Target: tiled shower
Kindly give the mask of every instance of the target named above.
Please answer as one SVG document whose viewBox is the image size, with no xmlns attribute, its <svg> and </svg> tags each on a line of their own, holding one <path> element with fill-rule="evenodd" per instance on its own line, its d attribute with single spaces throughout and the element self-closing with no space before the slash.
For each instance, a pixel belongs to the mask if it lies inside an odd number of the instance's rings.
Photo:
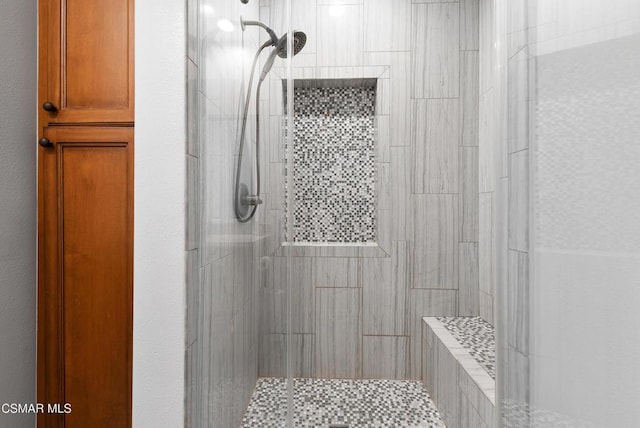
<svg viewBox="0 0 640 428">
<path fill-rule="evenodd" d="M 536 144 L 539 128 L 551 129 L 542 121 L 547 104 L 537 103 L 536 57 L 581 46 L 566 46 L 574 27 L 561 28 L 570 6 L 551 0 L 534 8 L 525 1 L 479 0 L 441 1 L 403 0 L 188 0 L 187 93 L 187 260 L 186 427 L 288 426 L 323 426 L 441 426 L 469 428 L 484 426 L 550 426 L 530 410 L 535 398 L 531 380 L 539 366 L 531 354 L 535 327 L 530 275 L 535 222 L 532 189 L 539 184 L 536 167 L 545 164 Z M 241 28 L 240 18 L 264 22 L 280 36 L 290 30 L 305 31 L 307 43 L 297 56 L 275 60 L 256 102 L 255 83 L 247 123 L 245 161 L 247 166 L 259 155 L 262 203 L 249 223 L 238 223 L 233 205 L 240 122 L 253 55 L 269 36 L 258 27 Z M 419 419 L 405 421 L 401 410 L 394 420 L 392 405 L 381 402 L 375 411 L 357 405 L 379 394 Z M 259 172 L 245 166 L 242 179 L 255 185 Z M 428 327 L 436 317 L 449 333 Z M 640 16 L 630 2 L 624 16 Z M 608 38 L 605 32 L 592 35 L 591 43 Z M 473 363 L 488 375 L 478 381 Z M 628 36 L 635 34 L 634 20 L 629 18 Z M 546 206 L 542 197 L 534 200 L 535 208 Z M 605 24 L 616 28 L 618 15 Z M 561 409 L 573 415 L 577 406 Z"/>
</svg>

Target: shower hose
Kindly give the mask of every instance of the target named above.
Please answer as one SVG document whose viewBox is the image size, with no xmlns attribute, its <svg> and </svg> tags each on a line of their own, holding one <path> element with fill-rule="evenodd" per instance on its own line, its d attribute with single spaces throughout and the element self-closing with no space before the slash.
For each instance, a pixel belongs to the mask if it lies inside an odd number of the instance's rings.
<svg viewBox="0 0 640 428">
<path fill-rule="evenodd" d="M 243 202 L 240 197 L 240 180 L 243 161 L 243 154 L 244 150 L 247 119 L 253 79 L 255 69 L 260 53 L 267 47 L 272 45 L 272 41 L 266 41 L 259 49 L 256 53 L 253 60 L 243 112 L 239 149 L 237 160 L 234 195 L 234 207 L 237 220 L 242 223 L 250 221 L 254 216 L 257 210 L 257 205 L 253 205 L 249 213 L 243 216 L 241 208 Z M 260 107 L 259 103 L 260 99 L 260 92 L 263 79 L 259 79 L 256 92 L 256 124 L 255 157 L 256 187 L 255 195 L 259 197 L 261 184 L 259 155 L 260 145 Z"/>
</svg>

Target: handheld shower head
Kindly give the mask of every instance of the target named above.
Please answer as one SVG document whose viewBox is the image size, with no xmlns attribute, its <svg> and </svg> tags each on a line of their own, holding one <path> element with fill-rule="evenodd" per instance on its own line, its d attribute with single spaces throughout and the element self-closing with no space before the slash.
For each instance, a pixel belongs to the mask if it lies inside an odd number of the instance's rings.
<svg viewBox="0 0 640 428">
<path fill-rule="evenodd" d="M 289 44 L 286 34 L 280 38 L 275 45 L 275 49 L 270 52 L 269 56 L 265 62 L 260 78 L 260 82 L 264 80 L 274 64 L 276 56 L 283 58 L 287 58 Z M 306 43 L 306 33 L 299 31 L 294 31 L 293 36 L 293 56 L 297 55 L 302 50 Z"/>
<path fill-rule="evenodd" d="M 306 43 L 307 37 L 305 33 L 301 31 L 293 31 L 293 55 L 296 55 L 302 50 Z M 287 56 L 289 43 L 287 43 L 287 35 L 285 34 L 280 38 L 276 44 L 277 55 L 281 58 L 286 58 Z"/>
</svg>

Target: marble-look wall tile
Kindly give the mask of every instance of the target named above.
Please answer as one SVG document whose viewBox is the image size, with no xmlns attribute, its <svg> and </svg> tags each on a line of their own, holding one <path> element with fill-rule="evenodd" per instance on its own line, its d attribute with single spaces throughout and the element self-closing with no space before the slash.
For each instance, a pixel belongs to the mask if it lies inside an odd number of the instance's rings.
<svg viewBox="0 0 640 428">
<path fill-rule="evenodd" d="M 270 209 L 275 210 L 279 209 L 284 206 L 284 174 L 285 168 L 284 163 L 273 163 L 266 172 L 269 174 L 269 181 L 267 182 L 268 186 L 263 193 L 267 193 L 271 196 L 268 200 Z"/>
<path fill-rule="evenodd" d="M 286 377 L 287 345 L 286 334 L 267 334 L 262 336 L 260 341 L 259 362 L 259 377 Z M 314 353 L 315 339 L 313 334 L 293 334 L 291 338 L 291 352 L 293 371 L 293 377 L 314 377 L 314 372 L 313 366 L 314 362 Z"/>
<path fill-rule="evenodd" d="M 411 28 L 407 24 L 411 19 L 411 2 L 408 0 L 368 0 L 364 2 L 364 31 L 365 43 L 364 47 L 365 51 L 406 51 L 410 49 L 410 35 Z"/>
<path fill-rule="evenodd" d="M 199 40 L 198 25 L 198 0 L 188 0 L 186 5 L 187 11 L 187 56 L 196 64 L 198 64 L 198 44 Z"/>
<path fill-rule="evenodd" d="M 313 287 L 337 288 L 346 287 L 360 287 L 360 261 L 358 258 L 330 257 L 314 257 L 312 262 L 313 278 Z"/>
<path fill-rule="evenodd" d="M 495 326 L 495 296 L 488 294 L 484 292 L 480 291 L 479 296 L 479 316 L 489 323 Z"/>
<path fill-rule="evenodd" d="M 199 248 L 200 236 L 200 201 L 199 159 L 190 155 L 186 155 L 187 190 L 186 209 L 186 250 L 191 250 Z"/>
<path fill-rule="evenodd" d="M 459 35 L 459 3 L 429 3 L 427 4 L 413 4 L 412 47 L 414 51 L 413 62 L 413 98 L 454 98 L 459 96 L 459 52 L 460 48 Z"/>
<path fill-rule="evenodd" d="M 531 77 L 530 72 L 534 60 L 530 58 L 529 48 L 521 51 L 508 61 L 508 116 L 507 120 L 508 152 L 512 153 L 529 148 L 529 143 L 530 115 L 531 111 L 530 106 L 530 81 Z"/>
<path fill-rule="evenodd" d="M 328 288 L 317 288 L 316 293 L 316 299 L 315 316 L 316 320 L 315 349 L 315 377 L 344 378 L 360 378 L 362 374 L 362 339 L 361 316 L 362 306 L 360 289 Z"/>
<path fill-rule="evenodd" d="M 389 116 L 391 111 L 390 105 L 391 103 L 391 83 L 389 78 L 381 78 L 377 80 L 376 90 L 375 111 L 376 116 Z"/>
<path fill-rule="evenodd" d="M 282 116 L 269 116 L 269 142 L 270 154 L 269 161 L 273 163 L 281 162 L 285 162 L 285 153 L 284 149 L 286 136 L 283 131 L 284 122 Z"/>
<path fill-rule="evenodd" d="M 430 337 L 433 338 L 433 333 L 423 322 L 422 357 L 422 381 L 434 401 L 437 402 L 438 398 L 438 349 L 439 341 L 429 340 Z"/>
<path fill-rule="evenodd" d="M 477 242 L 479 238 L 479 216 L 478 171 L 478 153 L 479 151 L 477 147 L 462 147 L 460 155 L 460 202 L 459 206 L 460 230 L 460 240 L 464 242 Z"/>
<path fill-rule="evenodd" d="M 471 51 L 479 49 L 479 0 L 460 0 L 460 50 Z"/>
<path fill-rule="evenodd" d="M 494 160 L 498 146 L 496 139 L 500 138 L 498 131 L 499 126 L 496 122 L 495 100 L 496 96 L 496 90 L 492 89 L 481 95 L 479 101 L 480 105 L 479 114 L 480 121 L 479 134 L 479 144 L 480 148 L 479 155 L 479 192 L 491 192 L 495 190 L 495 182 L 497 175 L 497 166 Z"/>
<path fill-rule="evenodd" d="M 390 97 L 391 141 L 391 146 L 395 147 L 402 146 L 409 146 L 411 143 L 411 134 L 413 119 L 411 112 L 411 52 L 391 52 L 389 58 L 390 70 Z"/>
<path fill-rule="evenodd" d="M 317 6 L 318 62 L 324 66 L 342 66 L 363 65 L 363 26 L 362 19 L 363 5 L 345 5 L 340 7 L 339 11 L 333 6 Z"/>
<path fill-rule="evenodd" d="M 409 335 L 408 321 L 409 293 L 411 274 L 411 243 L 393 241 L 391 258 L 373 258 L 363 259 L 363 266 L 362 270 L 363 280 L 363 335 Z"/>
<path fill-rule="evenodd" d="M 405 241 L 413 240 L 413 212 L 411 202 L 412 168 L 411 151 L 409 147 L 391 147 L 391 186 L 393 190 L 391 197 L 392 207 L 391 211 L 392 217 L 392 238 Z"/>
<path fill-rule="evenodd" d="M 291 18 L 290 25 L 292 29 L 305 32 L 307 36 L 307 42 L 302 52 L 306 54 L 311 53 L 316 53 L 318 40 L 316 29 L 316 21 L 315 13 L 309 13 L 316 8 L 316 0 L 296 0 L 291 2 Z M 287 0 L 271 0 L 271 16 L 270 20 L 267 24 L 280 36 L 288 31 L 287 25 L 286 6 Z"/>
<path fill-rule="evenodd" d="M 480 193 L 479 198 L 479 217 L 480 223 L 479 232 L 479 247 L 480 251 L 479 256 L 479 285 L 480 291 L 490 294 L 494 294 L 495 286 L 495 261 L 494 212 L 493 208 L 494 200 L 494 193 Z"/>
<path fill-rule="evenodd" d="M 409 322 L 410 330 L 410 347 L 411 355 L 410 359 L 411 367 L 410 373 L 412 379 L 419 379 L 421 374 L 422 354 L 422 348 L 421 344 L 422 334 L 423 317 L 428 316 L 456 316 L 458 312 L 457 303 L 458 299 L 457 290 L 414 289 L 413 289 L 410 289 L 410 318 Z"/>
<path fill-rule="evenodd" d="M 202 385 L 200 377 L 201 369 L 201 365 L 200 360 L 201 354 L 198 343 L 194 343 L 187 347 L 185 353 L 185 381 L 186 385 L 185 390 L 185 426 L 189 428 L 202 428 L 200 417 L 201 411 L 201 391 Z"/>
<path fill-rule="evenodd" d="M 529 259 L 527 253 L 509 250 L 508 260 L 508 275 L 509 287 L 507 293 L 508 297 L 507 308 L 507 341 L 509 345 L 524 355 L 528 355 L 529 351 Z"/>
<path fill-rule="evenodd" d="M 377 180 L 376 184 L 377 188 L 377 208 L 380 210 L 392 210 L 392 195 L 393 191 L 391 182 L 390 171 L 390 167 L 389 163 L 382 163 L 378 162 L 376 165 L 376 172 Z"/>
<path fill-rule="evenodd" d="M 458 385 L 458 367 L 459 363 L 442 342 L 438 341 L 438 368 L 441 374 L 447 374 L 438 377 L 438 408 L 443 418 L 449 427 L 463 427 L 459 423 L 459 408 Z"/>
<path fill-rule="evenodd" d="M 320 6 L 321 5 L 345 5 L 358 4 L 362 4 L 364 0 L 317 0 L 317 4 Z"/>
<path fill-rule="evenodd" d="M 529 154 L 527 149 L 519 152 L 509 155 L 509 172 L 508 211 L 509 209 L 508 224 L 509 248 L 515 250 L 524 251 L 528 251 L 529 239 Z"/>
<path fill-rule="evenodd" d="M 479 92 L 478 71 L 479 55 L 477 51 L 461 51 L 460 56 L 460 111 L 461 117 L 460 121 L 461 131 L 461 146 L 479 146 Z"/>
<path fill-rule="evenodd" d="M 458 194 L 434 195 L 413 195 L 414 229 L 413 288 L 429 288 L 456 289 L 458 285 Z"/>
<path fill-rule="evenodd" d="M 363 378 L 380 379 L 405 379 L 409 378 L 409 338 L 404 336 L 363 336 Z"/>
<path fill-rule="evenodd" d="M 199 262 L 200 262 L 198 250 L 194 249 L 186 252 L 186 297 L 187 305 L 186 309 L 187 313 L 186 320 L 186 346 L 190 346 L 198 339 L 199 325 L 199 307 L 201 295 L 200 290 L 200 271 Z"/>
<path fill-rule="evenodd" d="M 457 2 L 460 0 L 412 0 L 412 3 L 440 3 L 453 2 Z"/>
<path fill-rule="evenodd" d="M 375 117 L 376 135 L 376 148 L 377 162 L 388 163 L 390 162 L 390 115 L 378 115 Z"/>
<path fill-rule="evenodd" d="M 290 286 L 291 304 L 291 328 L 294 333 L 313 333 L 315 320 L 313 311 L 315 300 L 312 272 L 312 259 L 307 257 L 273 257 L 273 268 L 271 275 L 269 294 L 269 333 L 287 333 L 287 298 Z"/>
<path fill-rule="evenodd" d="M 413 193 L 457 193 L 459 188 L 459 137 L 460 133 L 459 104 L 458 99 L 418 99 L 413 102 L 412 114 L 414 127 L 412 134 L 413 158 Z"/>
<path fill-rule="evenodd" d="M 478 316 L 479 311 L 478 262 L 479 258 L 478 243 L 461 243 L 459 249 L 459 316 Z"/>
<path fill-rule="evenodd" d="M 458 422 L 460 427 L 469 427 L 486 428 L 487 426 L 485 422 L 482 419 L 479 413 L 473 406 L 467 397 L 461 392 L 459 392 L 459 404 L 458 413 L 459 411 Z"/>
<path fill-rule="evenodd" d="M 191 59 L 187 59 L 187 104 L 186 108 L 187 128 L 187 148 L 186 153 L 196 157 L 199 157 L 199 114 L 198 109 L 200 102 L 198 94 L 198 67 Z"/>
</svg>

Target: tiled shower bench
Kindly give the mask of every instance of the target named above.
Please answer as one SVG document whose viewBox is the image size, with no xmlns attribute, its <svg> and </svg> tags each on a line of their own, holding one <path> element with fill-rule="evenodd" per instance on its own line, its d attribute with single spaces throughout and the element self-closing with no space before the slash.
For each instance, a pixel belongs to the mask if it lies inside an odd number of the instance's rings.
<svg viewBox="0 0 640 428">
<path fill-rule="evenodd" d="M 489 428 L 493 426 L 495 411 L 495 343 L 493 327 L 479 317 L 424 317 L 422 335 L 422 378 L 425 385 L 442 416 L 447 428 Z"/>
</svg>

